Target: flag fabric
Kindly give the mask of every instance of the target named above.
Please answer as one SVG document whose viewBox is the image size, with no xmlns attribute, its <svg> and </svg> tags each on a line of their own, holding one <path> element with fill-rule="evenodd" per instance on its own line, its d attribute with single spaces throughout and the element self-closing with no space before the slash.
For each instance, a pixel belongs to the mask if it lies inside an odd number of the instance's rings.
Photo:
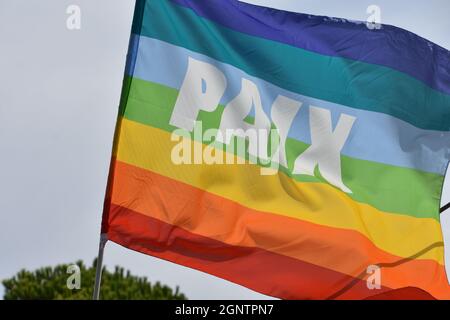
<svg viewBox="0 0 450 320">
<path fill-rule="evenodd" d="M 131 249 L 220 277 L 268 295 L 285 299 L 450 298 L 450 289 L 444 266 L 444 247 L 439 214 L 440 198 L 450 151 L 450 52 L 410 32 L 391 26 L 370 29 L 365 23 L 282 11 L 248 4 L 233 0 L 137 0 L 103 217 L 102 230 L 110 240 Z"/>
</svg>

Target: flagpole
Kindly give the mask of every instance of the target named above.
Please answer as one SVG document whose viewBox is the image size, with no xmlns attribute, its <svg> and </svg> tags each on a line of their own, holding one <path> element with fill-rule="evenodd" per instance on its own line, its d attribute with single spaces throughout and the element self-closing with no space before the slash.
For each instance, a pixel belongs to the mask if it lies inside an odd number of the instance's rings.
<svg viewBox="0 0 450 320">
<path fill-rule="evenodd" d="M 99 248 L 96 267 L 95 286 L 94 284 L 93 300 L 99 300 L 100 293 L 101 281 L 103 266 L 103 261 L 104 249 L 107 242 L 108 241 L 107 234 L 104 233 L 100 235 L 100 237 Z"/>
<path fill-rule="evenodd" d="M 106 233 L 101 233 L 100 236 L 99 248 L 97 260 L 95 282 L 93 294 L 93 300 L 99 300 L 100 296 L 101 282 L 103 266 L 103 259 L 105 246 L 108 240 L 108 237 Z M 107 216 L 110 210 L 109 203 L 111 199 L 107 199 L 109 198 L 112 186 L 112 178 L 114 175 L 113 171 L 114 171 L 113 157 L 111 157 L 108 179 L 105 196 L 105 200 L 102 221 L 107 221 Z M 135 4 L 133 20 L 133 27 L 136 22 L 142 26 L 142 20 L 144 12 L 145 1 L 136 0 Z M 116 149 L 118 141 L 118 137 L 120 130 L 121 121 L 120 112 L 120 104 L 119 109 L 118 116 L 114 133 L 114 137 L 112 149 L 112 154 L 114 154 L 114 150 Z M 133 29 L 131 29 L 129 42 L 129 47 L 127 57 L 127 64 L 133 61 L 132 50 L 133 52 L 133 37 L 131 37 L 131 33 Z M 123 81 L 124 84 L 122 88 L 122 95 L 130 90 L 126 85 L 125 77 Z M 126 66 L 125 70 L 124 74 L 126 74 Z M 140 12 L 140 15 L 136 14 Z"/>
<path fill-rule="evenodd" d="M 450 209 L 450 203 L 447 203 L 447 204 L 440 208 L 440 213 L 442 213 L 449 209 Z"/>
</svg>

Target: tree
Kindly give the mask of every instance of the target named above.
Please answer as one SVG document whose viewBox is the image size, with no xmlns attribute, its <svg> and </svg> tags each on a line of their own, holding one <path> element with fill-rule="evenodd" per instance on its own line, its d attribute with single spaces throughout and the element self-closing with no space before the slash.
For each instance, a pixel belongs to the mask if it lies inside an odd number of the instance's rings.
<svg viewBox="0 0 450 320">
<path fill-rule="evenodd" d="M 33 299 L 44 300 L 84 300 L 92 298 L 94 281 L 95 281 L 96 259 L 91 267 L 87 268 L 81 260 L 72 265 L 64 264 L 53 267 L 46 267 L 33 271 L 22 270 L 11 278 L 2 281 L 5 288 L 4 300 L 29 300 Z M 158 282 L 151 284 L 146 277 L 139 277 L 131 275 L 130 271 L 125 272 L 123 268 L 116 266 L 114 272 L 109 272 L 104 266 L 102 278 L 101 293 L 100 298 L 106 300 L 114 300 L 118 299 L 125 300 L 131 299 L 136 300 L 183 300 L 187 299 L 185 295 L 179 292 L 179 287 L 174 290 Z"/>
</svg>

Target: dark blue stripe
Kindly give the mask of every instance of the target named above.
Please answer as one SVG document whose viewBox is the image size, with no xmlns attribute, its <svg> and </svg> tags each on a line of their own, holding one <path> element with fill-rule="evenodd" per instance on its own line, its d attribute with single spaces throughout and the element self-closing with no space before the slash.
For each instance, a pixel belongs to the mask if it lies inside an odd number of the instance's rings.
<svg viewBox="0 0 450 320">
<path fill-rule="evenodd" d="M 408 31 L 393 26 L 385 25 L 379 30 L 369 30 L 364 22 L 353 22 L 342 19 L 288 12 L 249 4 L 233 0 L 169 0 L 175 3 L 193 10 L 196 14 L 239 32 L 280 42 L 325 55 L 340 57 L 388 67 L 407 74 L 423 82 L 432 88 L 450 95 L 450 51 L 435 44 Z"/>
</svg>

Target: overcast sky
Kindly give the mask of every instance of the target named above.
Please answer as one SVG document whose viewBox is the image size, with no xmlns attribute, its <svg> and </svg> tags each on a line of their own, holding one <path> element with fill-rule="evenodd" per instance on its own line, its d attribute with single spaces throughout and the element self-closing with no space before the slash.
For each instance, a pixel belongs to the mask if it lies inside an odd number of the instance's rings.
<svg viewBox="0 0 450 320">
<path fill-rule="evenodd" d="M 22 268 L 32 269 L 47 265 L 72 262 L 78 259 L 91 263 L 97 252 L 102 205 L 107 176 L 112 139 L 120 93 L 133 9 L 135 0 L 0 0 L 0 279 L 11 276 Z M 254 0 L 250 2 L 296 11 L 362 20 L 367 18 L 366 9 L 370 4 L 378 4 L 382 10 L 382 22 L 403 27 L 450 49 L 450 18 L 450 0 L 411 1 L 401 0 L 341 0 Z M 259 298 L 263 296 L 241 287 L 208 275 L 137 253 L 109 243 L 105 255 L 105 263 L 109 267 L 119 264 L 135 273 L 173 286 L 180 285 L 182 291 L 191 299 L 240 299 Z M 80 6 L 82 13 L 81 30 L 69 31 L 66 27 L 67 7 L 73 4 Z M 445 235 L 450 241 L 450 212 L 442 217 Z M 450 201 L 450 188 L 444 194 L 443 202 Z M 450 264 L 450 253 L 446 259 Z"/>
</svg>

